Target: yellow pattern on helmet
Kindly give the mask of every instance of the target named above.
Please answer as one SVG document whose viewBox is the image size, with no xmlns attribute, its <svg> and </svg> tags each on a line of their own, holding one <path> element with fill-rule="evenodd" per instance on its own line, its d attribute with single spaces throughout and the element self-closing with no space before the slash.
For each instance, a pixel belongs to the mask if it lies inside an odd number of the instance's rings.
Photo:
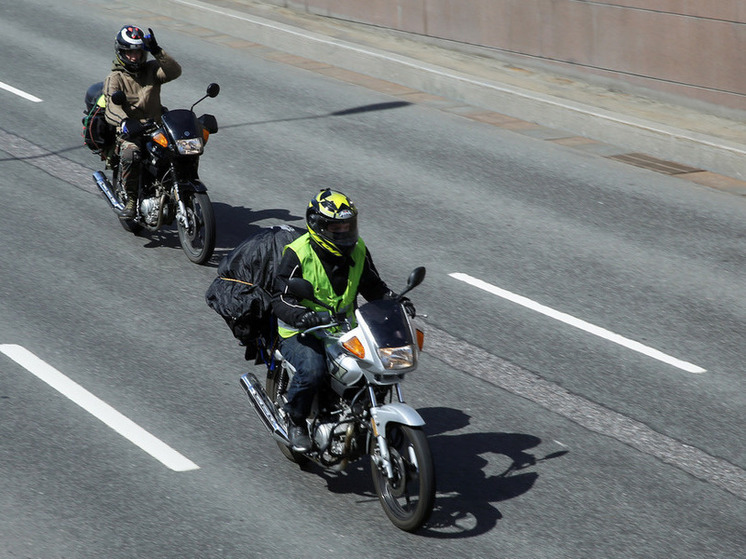
<svg viewBox="0 0 746 559">
<path fill-rule="evenodd" d="M 309 203 L 306 213 L 306 220 L 309 233 L 314 242 L 335 256 L 340 256 L 351 252 L 358 240 L 357 219 L 358 212 L 353 202 L 343 193 L 329 189 L 323 189 Z"/>
</svg>

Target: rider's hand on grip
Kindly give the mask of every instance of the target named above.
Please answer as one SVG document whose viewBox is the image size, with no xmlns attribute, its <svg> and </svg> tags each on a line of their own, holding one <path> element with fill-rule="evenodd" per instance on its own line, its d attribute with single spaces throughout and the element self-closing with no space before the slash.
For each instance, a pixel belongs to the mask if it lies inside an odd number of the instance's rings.
<svg viewBox="0 0 746 559">
<path fill-rule="evenodd" d="M 158 54 L 162 49 L 157 43 L 152 29 L 148 27 L 148 32 L 143 38 L 143 43 L 146 50 L 150 52 L 154 55 Z"/>
<path fill-rule="evenodd" d="M 413 319 L 416 315 L 416 310 L 414 305 L 410 299 L 406 297 L 401 297 L 400 302 L 404 308 L 406 313 Z"/>
<path fill-rule="evenodd" d="M 325 323 L 321 314 L 314 311 L 307 311 L 300 317 L 295 326 L 300 329 L 308 329 Z M 328 323 L 328 319 L 326 322 Z"/>
<path fill-rule="evenodd" d="M 131 118 L 127 118 L 122 121 L 121 126 L 121 135 L 123 139 L 128 140 L 133 140 L 139 136 L 143 131 L 144 127 L 137 119 Z"/>
</svg>

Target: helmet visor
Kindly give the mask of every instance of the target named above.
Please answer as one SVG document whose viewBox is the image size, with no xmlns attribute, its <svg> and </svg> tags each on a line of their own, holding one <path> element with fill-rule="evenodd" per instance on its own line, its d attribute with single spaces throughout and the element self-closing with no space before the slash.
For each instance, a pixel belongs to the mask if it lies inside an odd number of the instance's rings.
<svg viewBox="0 0 746 559">
<path fill-rule="evenodd" d="M 343 247 L 351 247 L 355 245 L 358 239 L 357 216 L 341 220 L 322 219 L 320 225 L 320 234 L 336 245 Z"/>
<path fill-rule="evenodd" d="M 139 48 L 138 49 L 120 50 L 120 57 L 125 61 L 131 64 L 140 64 L 144 62 L 147 54 L 143 49 Z"/>
</svg>

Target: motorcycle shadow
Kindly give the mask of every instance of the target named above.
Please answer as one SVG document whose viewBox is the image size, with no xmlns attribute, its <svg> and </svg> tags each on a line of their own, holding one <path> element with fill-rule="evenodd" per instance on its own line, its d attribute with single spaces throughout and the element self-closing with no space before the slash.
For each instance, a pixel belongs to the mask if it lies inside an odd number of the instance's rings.
<svg viewBox="0 0 746 559">
<path fill-rule="evenodd" d="M 296 221 L 302 221 L 304 217 L 293 215 L 285 208 L 265 209 L 256 211 L 242 206 L 232 206 L 228 204 L 213 201 L 212 206 L 217 226 L 216 237 L 216 246 L 212 256 L 205 266 L 217 268 L 223 257 L 230 253 L 233 249 L 247 238 L 257 233 L 264 228 L 270 226 L 254 225 L 254 223 L 268 220 L 285 224 Z M 159 231 L 140 230 L 136 236 L 149 240 L 143 248 L 171 248 L 180 249 L 181 246 L 176 225 L 162 227 Z"/>
<path fill-rule="evenodd" d="M 217 267 L 224 256 L 228 254 L 237 246 L 245 240 L 267 227 L 277 224 L 289 225 L 293 222 L 304 221 L 304 216 L 297 216 L 282 208 L 255 210 L 241 206 L 232 206 L 228 204 L 217 202 L 212 203 L 217 225 L 217 239 L 216 248 L 207 266 Z M 258 225 L 254 224 L 266 220 L 271 222 L 267 225 Z"/>
<path fill-rule="evenodd" d="M 565 455 L 568 450 L 560 450 L 538 458 L 529 450 L 540 446 L 541 439 L 533 435 L 518 433 L 467 433 L 447 434 L 469 425 L 469 416 L 460 410 L 448 408 L 425 408 L 417 410 L 426 421 L 425 430 L 428 436 L 436 472 L 436 500 L 432 516 L 418 534 L 425 537 L 441 539 L 458 539 L 482 535 L 495 527 L 502 516 L 496 504 L 522 495 L 531 489 L 539 476 L 537 472 L 529 469 L 544 461 Z M 349 466 L 345 476 L 326 473 L 321 474 L 327 479 L 329 490 L 340 493 L 361 493 L 360 487 L 370 487 L 370 472 L 366 463 L 362 461 Z M 377 500 L 373 491 L 363 494 L 373 500 Z"/>
</svg>

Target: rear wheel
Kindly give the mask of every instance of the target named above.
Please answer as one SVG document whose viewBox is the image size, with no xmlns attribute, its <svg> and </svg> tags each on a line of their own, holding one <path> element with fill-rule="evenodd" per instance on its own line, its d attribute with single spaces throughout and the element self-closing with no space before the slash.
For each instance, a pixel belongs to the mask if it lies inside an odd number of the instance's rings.
<svg viewBox="0 0 746 559">
<path fill-rule="evenodd" d="M 429 518 L 434 505 L 435 493 L 435 477 L 431 453 L 425 433 L 421 429 L 393 423 L 387 426 L 386 436 L 393 472 L 392 479 L 376 464 L 375 455 L 372 456 L 371 467 L 374 485 L 384 511 L 393 524 L 404 531 L 413 532 L 420 528 Z M 373 452 L 378 452 L 376 444 Z"/>
<path fill-rule="evenodd" d="M 212 255 L 215 246 L 216 234 L 215 220 L 212 206 L 208 194 L 201 192 L 193 192 L 183 197 L 188 226 L 178 219 L 178 232 L 182 248 L 191 261 L 198 264 L 205 264 Z"/>
<path fill-rule="evenodd" d="M 279 395 L 286 390 L 289 383 L 289 379 L 286 369 L 279 367 L 268 375 L 266 385 L 266 391 L 270 399 L 278 409 L 281 409 L 283 402 L 283 398 Z M 278 441 L 277 444 L 280 450 L 286 458 L 296 463 L 301 466 L 305 465 L 310 460 L 302 454 L 295 451 L 290 447 L 285 445 Z"/>
</svg>

